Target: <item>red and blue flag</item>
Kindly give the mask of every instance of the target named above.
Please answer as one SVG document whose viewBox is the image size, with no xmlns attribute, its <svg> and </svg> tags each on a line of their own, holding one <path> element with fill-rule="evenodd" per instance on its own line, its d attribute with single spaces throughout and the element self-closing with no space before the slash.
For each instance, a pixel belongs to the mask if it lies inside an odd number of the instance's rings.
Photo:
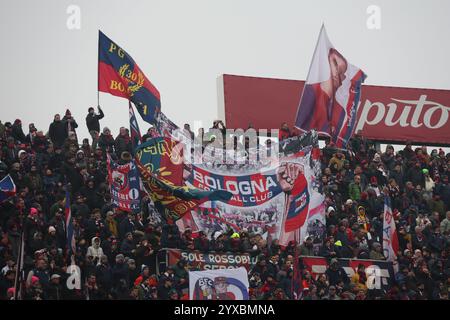
<svg viewBox="0 0 450 320">
<path fill-rule="evenodd" d="M 76 253 L 76 245 L 74 231 L 72 217 L 71 213 L 70 198 L 70 193 L 67 189 L 66 191 L 65 202 L 65 218 L 66 234 L 68 253 L 69 257 Z"/>
<path fill-rule="evenodd" d="M 6 175 L 0 182 L 0 202 L 2 202 L 15 195 L 16 193 L 16 187 L 14 182 L 10 175 Z"/>
<path fill-rule="evenodd" d="M 116 96 L 126 98 L 133 102 L 144 121 L 154 124 L 156 115 L 161 110 L 160 94 L 156 87 L 151 83 L 130 55 L 119 46 L 99 30 L 99 51 L 98 74 L 98 90 L 102 92 L 106 92 Z"/>
</svg>

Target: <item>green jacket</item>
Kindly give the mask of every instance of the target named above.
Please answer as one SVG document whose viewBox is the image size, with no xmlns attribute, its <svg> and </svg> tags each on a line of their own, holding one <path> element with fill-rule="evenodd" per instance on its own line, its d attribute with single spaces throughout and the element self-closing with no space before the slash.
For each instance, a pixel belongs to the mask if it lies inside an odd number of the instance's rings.
<svg viewBox="0 0 450 320">
<path fill-rule="evenodd" d="M 349 184 L 349 195 L 350 199 L 354 200 L 360 200 L 361 196 L 361 186 L 356 184 L 353 182 Z"/>
</svg>

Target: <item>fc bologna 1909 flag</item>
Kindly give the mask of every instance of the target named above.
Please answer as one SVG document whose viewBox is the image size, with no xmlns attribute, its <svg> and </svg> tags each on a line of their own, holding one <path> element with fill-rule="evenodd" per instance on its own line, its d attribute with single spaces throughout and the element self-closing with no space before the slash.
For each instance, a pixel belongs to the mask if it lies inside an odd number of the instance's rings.
<svg viewBox="0 0 450 320">
<path fill-rule="evenodd" d="M 144 121 L 150 123 L 154 123 L 155 119 L 155 114 L 161 110 L 160 94 L 156 87 L 150 82 L 135 62 L 132 57 L 119 46 L 100 31 L 99 32 L 99 46 L 98 81 L 99 91 L 109 93 L 113 95 L 126 98 L 132 101 L 135 105 Z"/>
<path fill-rule="evenodd" d="M 123 165 L 120 165 L 114 162 L 108 154 L 107 162 L 108 170 L 108 178 L 112 200 L 113 204 L 121 210 L 128 212 L 140 212 L 140 186 L 139 173 L 134 162 L 133 161 Z"/>
<path fill-rule="evenodd" d="M 322 26 L 317 45 L 312 61 L 307 79 L 305 84 L 297 113 L 295 126 L 302 131 L 317 130 L 319 134 L 331 137 L 332 141 L 340 148 L 345 148 L 349 140 L 353 133 L 356 122 L 357 112 L 360 96 L 362 83 L 366 77 L 362 70 L 350 64 L 334 47 L 329 40 L 324 26 Z"/>
<path fill-rule="evenodd" d="M 189 292 L 190 300 L 249 300 L 249 295 L 248 291 L 249 285 L 247 270 L 243 267 L 235 269 L 218 270 L 198 271 L 193 271 L 189 272 Z"/>
</svg>

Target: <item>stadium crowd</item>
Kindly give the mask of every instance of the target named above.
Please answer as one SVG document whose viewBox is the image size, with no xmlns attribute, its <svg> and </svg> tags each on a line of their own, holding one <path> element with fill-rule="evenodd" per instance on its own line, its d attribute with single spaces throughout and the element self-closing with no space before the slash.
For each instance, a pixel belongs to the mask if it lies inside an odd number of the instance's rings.
<svg viewBox="0 0 450 320">
<path fill-rule="evenodd" d="M 113 207 L 107 181 L 106 153 L 111 153 L 121 163 L 131 162 L 131 139 L 127 129 L 123 126 L 115 138 L 107 127 L 100 131 L 100 120 L 104 115 L 100 108 L 98 115 L 91 107 L 85 121 L 92 139 L 83 139 L 80 145 L 76 133 L 78 125 L 68 109 L 63 118 L 56 114 L 48 129 L 38 129 L 31 123 L 25 133 L 21 121 L 0 123 L 0 179 L 10 174 L 17 188 L 17 194 L 0 204 L 0 299 L 13 299 L 21 234 L 25 231 L 25 255 L 23 266 L 22 298 L 27 300 L 100 299 L 119 299 L 142 300 L 168 299 L 172 300 L 187 299 L 189 264 L 183 260 L 167 267 L 157 262 L 165 260 L 164 248 L 222 252 L 246 252 L 259 258 L 249 272 L 251 299 L 354 300 L 377 299 L 410 300 L 434 299 L 447 301 L 450 288 L 450 186 L 448 181 L 450 162 L 450 154 L 434 149 L 429 153 L 426 147 L 413 149 L 410 142 L 397 153 L 389 144 L 384 151 L 377 151 L 374 143 L 359 135 L 354 136 L 347 151 L 337 150 L 330 141 L 321 149 L 322 179 L 321 191 L 326 197 L 326 237 L 321 240 L 309 237 L 298 244 L 292 242 L 286 247 L 281 247 L 275 238 L 269 243 L 260 236 L 246 232 L 217 233 L 210 239 L 204 234 L 193 235 L 190 229 L 181 234 L 176 226 L 165 224 L 159 219 L 148 197 L 142 198 L 142 212 L 138 214 L 123 212 Z M 398 261 L 400 269 L 388 290 L 367 289 L 365 267 L 361 264 L 350 278 L 339 263 L 338 258 L 385 260 L 382 249 L 382 234 L 385 191 L 390 195 L 399 241 Z M 66 285 L 71 258 L 67 257 L 64 215 L 65 202 L 64 185 L 71 185 L 71 207 L 76 243 L 75 261 L 81 272 L 81 289 L 71 289 Z M 316 279 L 301 263 L 293 260 L 298 256 L 324 256 L 328 262 L 327 271 Z M 280 129 L 280 139 L 293 136 L 288 126 L 284 123 Z M 295 264 L 300 269 L 301 281 L 293 281 Z M 215 122 L 214 127 L 225 126 L 220 122 Z M 143 138 L 151 136 L 151 129 Z"/>
</svg>

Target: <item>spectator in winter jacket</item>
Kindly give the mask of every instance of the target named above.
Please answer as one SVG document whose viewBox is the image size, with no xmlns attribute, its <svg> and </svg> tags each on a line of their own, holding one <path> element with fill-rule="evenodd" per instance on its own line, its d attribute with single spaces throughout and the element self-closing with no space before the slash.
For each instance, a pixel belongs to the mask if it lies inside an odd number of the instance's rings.
<svg viewBox="0 0 450 320">
<path fill-rule="evenodd" d="M 65 115 L 62 120 L 65 123 L 68 134 L 73 131 L 76 135 L 76 128 L 78 128 L 78 124 L 77 123 L 73 117 L 70 110 L 68 109 L 66 109 Z"/>
<path fill-rule="evenodd" d="M 17 142 L 21 143 L 25 143 L 26 139 L 25 135 L 22 128 L 22 123 L 20 119 L 16 119 L 14 122 L 14 124 L 12 126 L 12 135 Z"/>
<path fill-rule="evenodd" d="M 354 181 L 353 182 L 349 184 L 349 190 L 348 192 L 351 199 L 355 201 L 360 200 L 361 196 L 361 191 L 362 193 L 360 182 L 361 182 L 361 178 L 359 175 L 355 175 L 354 177 Z"/>
<path fill-rule="evenodd" d="M 447 211 L 446 214 L 446 218 L 442 220 L 441 224 L 440 225 L 440 230 L 441 234 L 449 234 L 450 230 L 450 211 Z"/>
<path fill-rule="evenodd" d="M 305 239 L 304 243 L 300 247 L 300 254 L 306 256 L 312 256 L 316 255 L 314 254 L 312 238 L 309 236 L 308 235 Z"/>
<path fill-rule="evenodd" d="M 347 274 L 343 268 L 339 266 L 339 263 L 337 259 L 333 259 L 330 261 L 330 265 L 329 267 L 325 273 L 328 278 L 330 286 L 336 285 L 337 284 L 342 281 L 345 284 L 349 284 L 350 280 Z"/>
<path fill-rule="evenodd" d="M 386 259 L 383 253 L 381 244 L 377 242 L 374 242 L 372 246 L 372 250 L 370 252 L 370 259 L 375 260 L 384 260 Z"/>
<path fill-rule="evenodd" d="M 135 223 L 134 215 L 131 213 L 129 213 L 127 217 L 128 218 L 123 219 L 119 226 L 119 235 L 121 239 L 124 239 L 128 233 L 132 233 L 136 230 Z"/>
<path fill-rule="evenodd" d="M 100 136 L 98 141 L 98 145 L 101 149 L 103 153 L 103 154 L 105 158 L 107 153 L 112 153 L 116 150 L 114 149 L 115 145 L 115 141 L 113 137 L 109 128 L 105 126 L 105 129 L 104 127 L 102 133 Z"/>
<path fill-rule="evenodd" d="M 95 150 L 97 146 L 98 138 L 99 140 L 100 125 L 99 120 L 103 118 L 104 114 L 99 105 L 98 108 L 99 114 L 95 114 L 95 111 L 93 107 L 88 108 L 88 114 L 86 117 L 86 125 L 90 134 L 92 138 L 92 149 Z"/>
<path fill-rule="evenodd" d="M 132 233 L 130 232 L 128 232 L 125 237 L 125 238 L 122 242 L 120 251 L 126 256 L 129 257 L 134 257 L 134 249 L 135 247 Z"/>
<path fill-rule="evenodd" d="M 49 129 L 49 137 L 55 148 L 61 148 L 63 145 L 65 140 L 68 136 L 68 133 L 66 123 L 62 121 L 59 114 L 54 115 L 54 121 L 50 124 Z"/>
<path fill-rule="evenodd" d="M 117 155 L 121 155 L 123 151 L 124 152 L 127 151 L 132 154 L 132 146 L 131 139 L 127 132 L 125 127 L 121 127 L 119 135 L 116 137 L 115 142 L 115 150 Z"/>
<path fill-rule="evenodd" d="M 93 237 L 91 240 L 91 246 L 89 247 L 88 248 L 86 256 L 88 257 L 89 256 L 93 257 L 93 261 L 98 263 L 96 264 L 98 265 L 102 264 L 101 263 L 101 257 L 104 255 L 103 250 L 100 245 L 100 238 L 98 237 Z"/>
</svg>

